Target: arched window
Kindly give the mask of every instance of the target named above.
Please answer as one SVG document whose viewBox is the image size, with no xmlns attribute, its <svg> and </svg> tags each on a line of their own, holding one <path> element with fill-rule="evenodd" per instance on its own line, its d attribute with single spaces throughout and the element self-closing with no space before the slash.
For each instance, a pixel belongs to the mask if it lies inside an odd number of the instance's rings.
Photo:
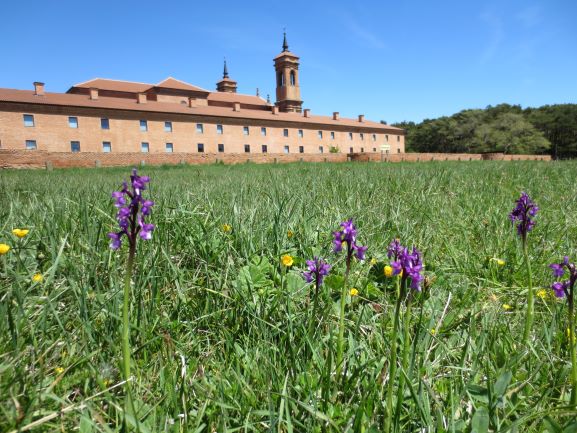
<svg viewBox="0 0 577 433">
<path fill-rule="evenodd" d="M 295 72 L 291 70 L 290 73 L 290 84 L 291 86 L 295 86 L 296 84 Z"/>
<path fill-rule="evenodd" d="M 277 86 L 283 86 L 285 85 L 284 80 L 284 75 L 282 71 L 279 71 L 277 75 Z"/>
</svg>

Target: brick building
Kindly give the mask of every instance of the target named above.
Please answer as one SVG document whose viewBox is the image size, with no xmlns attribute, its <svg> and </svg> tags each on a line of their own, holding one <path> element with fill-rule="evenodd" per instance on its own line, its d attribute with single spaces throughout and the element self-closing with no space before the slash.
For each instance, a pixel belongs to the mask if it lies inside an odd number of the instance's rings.
<svg viewBox="0 0 577 433">
<path fill-rule="evenodd" d="M 56 152 L 135 153 L 282 154 L 325 154 L 337 149 L 341 153 L 368 153 L 391 154 L 404 153 L 404 130 L 367 120 L 360 114 L 357 119 L 341 118 L 337 112 L 329 116 L 314 115 L 307 109 L 302 109 L 299 75 L 299 57 L 289 51 L 285 35 L 282 52 L 274 58 L 276 78 L 276 101 L 274 105 L 261 97 L 237 93 L 237 83 L 229 77 L 226 63 L 216 91 L 210 91 L 173 78 L 154 84 L 103 79 L 98 78 L 72 86 L 66 93 L 46 93 L 43 83 L 34 82 L 34 90 L 0 89 L 0 149 Z"/>
</svg>

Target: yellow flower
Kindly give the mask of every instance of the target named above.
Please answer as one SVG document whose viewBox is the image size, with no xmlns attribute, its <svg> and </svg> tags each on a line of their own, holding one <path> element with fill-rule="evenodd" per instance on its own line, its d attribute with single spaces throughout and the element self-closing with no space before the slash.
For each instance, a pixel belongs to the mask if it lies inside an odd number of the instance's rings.
<svg viewBox="0 0 577 433">
<path fill-rule="evenodd" d="M 293 264 L 293 258 L 289 255 L 288 254 L 282 256 L 281 259 L 282 264 L 286 267 L 291 267 Z"/>
<path fill-rule="evenodd" d="M 512 309 L 512 306 L 508 304 L 503 304 L 502 307 L 505 311 L 508 311 Z"/>
<path fill-rule="evenodd" d="M 64 368 L 60 367 L 56 367 L 54 370 L 57 375 L 59 375 L 64 372 Z"/>
<path fill-rule="evenodd" d="M 11 248 L 9 245 L 5 244 L 0 244 L 0 255 L 3 255 L 9 252 Z"/>
<path fill-rule="evenodd" d="M 384 275 L 387 277 L 392 277 L 393 275 L 393 269 L 390 265 L 386 265 L 384 268 Z"/>
<path fill-rule="evenodd" d="M 505 261 L 501 259 L 497 259 L 496 261 L 498 266 L 502 266 L 501 267 L 505 265 L 506 263 Z"/>
<path fill-rule="evenodd" d="M 547 291 L 544 289 L 539 289 L 536 293 L 537 296 L 543 300 L 545 300 L 547 296 Z"/>
<path fill-rule="evenodd" d="M 357 289 L 355 288 L 351 288 L 350 291 L 350 295 L 353 296 L 351 297 L 358 296 L 358 292 L 359 293 Z"/>
<path fill-rule="evenodd" d="M 370 265 L 374 266 L 375 265 L 377 264 L 377 260 L 374 258 L 373 257 L 370 261 Z"/>
<path fill-rule="evenodd" d="M 44 278 L 43 279 L 43 275 L 39 273 L 33 275 L 32 280 L 33 282 L 38 283 L 42 282 Z"/>
<path fill-rule="evenodd" d="M 436 334 L 436 330 L 437 329 L 433 328 L 430 330 L 430 334 L 433 336 L 437 335 Z"/>
<path fill-rule="evenodd" d="M 223 224 L 222 227 L 223 232 L 228 233 L 230 233 L 232 230 L 232 226 L 228 224 Z"/>
<path fill-rule="evenodd" d="M 289 239 L 293 237 L 294 234 L 292 230 L 288 230 L 287 233 L 287 238 L 289 238 Z"/>
<path fill-rule="evenodd" d="M 27 229 L 14 229 L 13 228 L 12 233 L 19 238 L 22 238 L 26 236 L 29 232 L 29 230 Z"/>
</svg>

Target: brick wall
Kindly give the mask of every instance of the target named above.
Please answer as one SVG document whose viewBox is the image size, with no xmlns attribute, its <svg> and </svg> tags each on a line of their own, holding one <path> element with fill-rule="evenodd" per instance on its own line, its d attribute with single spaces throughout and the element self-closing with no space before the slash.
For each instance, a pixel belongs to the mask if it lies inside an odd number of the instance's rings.
<svg viewBox="0 0 577 433">
<path fill-rule="evenodd" d="M 457 161 L 502 160 L 541 160 L 548 161 L 552 158 L 547 155 L 459 154 L 424 153 L 415 153 L 392 155 L 381 154 L 360 153 L 349 155 L 344 153 L 310 154 L 255 154 L 237 153 L 233 154 L 211 153 L 198 154 L 184 153 L 116 153 L 82 152 L 78 153 L 16 150 L 6 149 L 0 149 L 0 168 L 39 168 L 52 167 L 56 168 L 77 167 L 90 167 L 127 166 L 144 164 L 149 165 L 174 164 L 209 164 L 219 162 L 230 164 L 245 163 L 249 161 L 255 163 L 281 163 L 301 161 L 312 162 L 344 162 L 348 160 L 356 161 L 397 162 Z"/>
</svg>

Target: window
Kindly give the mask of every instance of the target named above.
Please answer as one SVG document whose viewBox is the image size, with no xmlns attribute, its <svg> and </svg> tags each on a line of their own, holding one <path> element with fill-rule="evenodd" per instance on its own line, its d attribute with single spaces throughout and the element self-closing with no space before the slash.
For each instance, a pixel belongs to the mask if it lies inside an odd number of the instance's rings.
<svg viewBox="0 0 577 433">
<path fill-rule="evenodd" d="M 283 129 L 283 135 L 284 137 L 288 137 L 289 135 L 289 130 L 287 129 Z"/>
<path fill-rule="evenodd" d="M 330 135 L 332 140 L 336 139 L 335 138 L 335 132 L 331 132 Z"/>
<path fill-rule="evenodd" d="M 249 135 L 249 128 L 248 126 L 244 126 L 243 129 L 243 134 L 247 136 Z"/>
<path fill-rule="evenodd" d="M 284 153 L 287 154 L 289 153 L 289 147 L 290 146 L 286 145 L 284 147 Z"/>
<path fill-rule="evenodd" d="M 372 134 L 372 137 L 373 141 L 376 141 L 377 137 L 376 139 L 376 134 Z"/>
<path fill-rule="evenodd" d="M 33 115 L 25 114 L 23 115 L 24 125 L 26 127 L 33 127 L 35 126 L 34 121 L 34 117 Z"/>
<path fill-rule="evenodd" d="M 217 130 L 217 134 L 222 135 L 223 133 L 223 125 L 221 124 L 217 124 L 216 126 Z"/>
<path fill-rule="evenodd" d="M 364 153 L 364 147 L 361 147 L 361 153 Z"/>
<path fill-rule="evenodd" d="M 71 146 L 71 152 L 80 152 L 80 142 L 78 141 L 72 141 L 70 142 Z"/>
<path fill-rule="evenodd" d="M 350 132 L 348 134 L 350 140 L 354 139 L 353 138 L 353 134 L 354 133 Z"/>
<path fill-rule="evenodd" d="M 261 127 L 261 136 L 266 136 L 267 134 L 266 127 Z"/>
<path fill-rule="evenodd" d="M 218 144 L 218 152 L 220 153 L 224 152 L 224 144 Z"/>
<path fill-rule="evenodd" d="M 400 136 L 397 136 L 397 142 L 400 142 Z"/>
<path fill-rule="evenodd" d="M 322 139 L 323 137 L 323 133 L 322 131 L 318 131 L 318 132 L 317 134 L 319 139 Z"/>
<path fill-rule="evenodd" d="M 268 146 L 266 145 L 262 145 L 262 153 L 267 153 L 268 151 Z"/>
<path fill-rule="evenodd" d="M 149 143 L 147 142 L 142 142 L 141 145 L 141 152 L 144 153 L 148 153 L 149 151 Z"/>
<path fill-rule="evenodd" d="M 69 127 L 72 128 L 78 128 L 78 121 L 77 117 L 69 117 L 68 119 Z"/>
<path fill-rule="evenodd" d="M 388 143 L 388 137 L 389 139 L 388 135 L 385 135 L 385 139 Z"/>
<path fill-rule="evenodd" d="M 109 120 L 108 118 L 101 118 L 101 129 L 106 130 L 110 129 Z"/>
<path fill-rule="evenodd" d="M 364 133 L 360 133 L 360 139 L 363 140 L 364 140 Z"/>
<path fill-rule="evenodd" d="M 375 148 L 373 148 L 373 152 L 376 152 L 378 150 Z"/>
<path fill-rule="evenodd" d="M 292 69 L 290 72 L 290 84 L 291 86 L 295 86 L 296 84 L 296 78 L 295 73 Z"/>
<path fill-rule="evenodd" d="M 319 146 L 319 153 L 324 153 L 324 149 L 323 146 Z"/>
<path fill-rule="evenodd" d="M 281 70 L 277 75 L 277 86 L 280 87 L 285 85 L 284 80 L 284 75 Z"/>
<path fill-rule="evenodd" d="M 397 153 L 401 153 L 401 149 L 399 147 L 397 150 Z"/>
<path fill-rule="evenodd" d="M 299 153 L 304 153 L 304 146 L 299 146 Z"/>
<path fill-rule="evenodd" d="M 25 145 L 26 143 L 26 149 L 29 150 L 35 150 L 37 149 L 37 145 L 36 140 L 26 140 Z"/>
<path fill-rule="evenodd" d="M 300 129 L 299 128 L 298 133 L 299 138 L 303 138 L 304 137 L 304 133 L 302 129 Z"/>
<path fill-rule="evenodd" d="M 244 147 L 245 154 L 246 153 L 250 153 L 250 146 L 249 144 L 245 144 Z"/>
<path fill-rule="evenodd" d="M 140 120 L 140 129 L 143 133 L 144 132 L 148 131 L 147 122 L 146 120 Z"/>
<path fill-rule="evenodd" d="M 199 123 L 197 124 L 196 125 L 196 132 L 202 134 L 203 132 L 203 124 Z"/>
<path fill-rule="evenodd" d="M 204 153 L 204 144 L 202 143 L 198 143 L 197 146 L 197 151 L 200 153 Z"/>
<path fill-rule="evenodd" d="M 165 121 L 164 124 L 164 131 L 167 132 L 171 132 L 173 131 L 172 126 L 172 122 L 168 121 Z"/>
<path fill-rule="evenodd" d="M 353 153 L 353 147 L 350 147 L 350 153 Z"/>
<path fill-rule="evenodd" d="M 110 153 L 111 151 L 111 142 L 102 142 L 102 151 L 105 153 Z"/>
<path fill-rule="evenodd" d="M 166 143 L 165 146 L 165 152 L 168 153 L 173 153 L 173 143 Z"/>
</svg>

